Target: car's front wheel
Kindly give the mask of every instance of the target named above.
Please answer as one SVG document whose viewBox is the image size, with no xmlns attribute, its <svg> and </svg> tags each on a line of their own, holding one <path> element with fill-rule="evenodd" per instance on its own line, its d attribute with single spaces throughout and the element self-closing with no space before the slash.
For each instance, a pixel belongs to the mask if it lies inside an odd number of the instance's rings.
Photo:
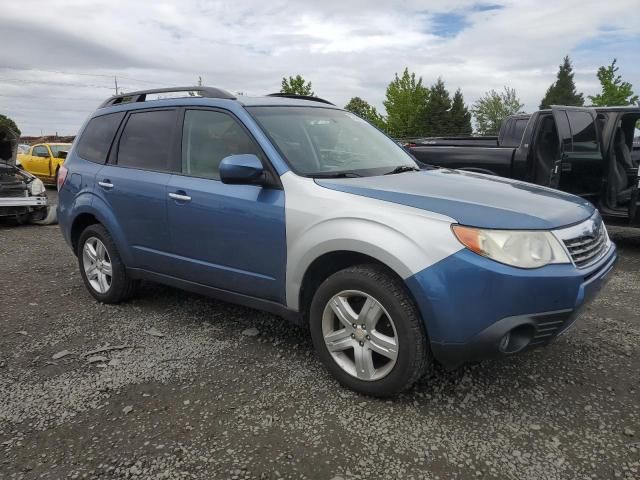
<svg viewBox="0 0 640 480">
<path fill-rule="evenodd" d="M 344 385 L 361 393 L 377 396 L 388 396 L 396 394 L 410 387 L 434 365 L 422 320 L 402 281 L 378 265 L 360 265 L 337 272 L 324 281 L 315 293 L 310 310 L 310 325 L 313 342 L 321 360 L 332 374 Z"/>
<path fill-rule="evenodd" d="M 94 224 L 86 228 L 82 233 L 79 240 L 77 253 L 80 271 L 86 287 L 97 300 L 104 303 L 118 303 L 129 298 L 133 295 L 135 287 L 135 281 L 130 278 L 120 257 L 115 244 L 108 232 L 102 225 Z"/>
</svg>

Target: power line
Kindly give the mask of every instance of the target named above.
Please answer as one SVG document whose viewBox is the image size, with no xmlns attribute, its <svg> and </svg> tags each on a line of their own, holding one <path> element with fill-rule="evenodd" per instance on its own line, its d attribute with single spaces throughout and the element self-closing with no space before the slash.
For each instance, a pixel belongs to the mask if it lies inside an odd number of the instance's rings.
<svg viewBox="0 0 640 480">
<path fill-rule="evenodd" d="M 77 87 L 96 88 L 100 88 L 104 89 L 113 90 L 113 87 L 102 85 L 82 84 L 76 83 L 72 83 L 58 82 L 47 80 L 32 80 L 28 79 L 6 78 L 0 78 L 0 82 L 4 83 L 23 84 L 25 83 L 30 84 L 40 84 L 52 86 L 67 87 Z"/>
<path fill-rule="evenodd" d="M 79 72 L 68 72 L 56 70 L 37 69 L 31 68 L 22 68 L 18 67 L 4 66 L 0 65 L 0 70 L 5 69 L 28 72 L 29 71 L 51 73 L 67 75 L 90 76 L 96 77 L 113 78 L 114 75 L 104 74 L 95 74 Z M 135 78 L 127 76 L 119 75 L 117 76 L 123 79 L 126 79 L 141 83 L 146 83 L 160 85 L 164 85 L 164 83 L 155 81 L 145 80 Z"/>
</svg>

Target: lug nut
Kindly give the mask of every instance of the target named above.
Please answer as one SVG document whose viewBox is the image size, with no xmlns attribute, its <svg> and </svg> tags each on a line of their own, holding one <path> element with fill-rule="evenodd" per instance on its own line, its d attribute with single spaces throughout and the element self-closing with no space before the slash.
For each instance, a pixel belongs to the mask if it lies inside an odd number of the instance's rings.
<svg viewBox="0 0 640 480">
<path fill-rule="evenodd" d="M 351 336 L 352 339 L 355 338 L 355 334 L 352 333 Z"/>
<path fill-rule="evenodd" d="M 357 324 L 355 323 L 353 323 L 352 326 L 355 330 L 357 328 Z"/>
<path fill-rule="evenodd" d="M 361 341 L 359 342 L 360 346 L 364 346 L 364 342 Z"/>
<path fill-rule="evenodd" d="M 367 340 L 370 340 L 370 336 L 368 334 L 366 337 Z"/>
</svg>

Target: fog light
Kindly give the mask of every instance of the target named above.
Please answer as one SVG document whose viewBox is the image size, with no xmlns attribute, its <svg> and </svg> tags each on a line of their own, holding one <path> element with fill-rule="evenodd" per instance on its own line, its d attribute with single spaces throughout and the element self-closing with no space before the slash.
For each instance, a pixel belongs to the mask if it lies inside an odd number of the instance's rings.
<svg viewBox="0 0 640 480">
<path fill-rule="evenodd" d="M 501 339 L 499 343 L 499 350 L 502 352 L 506 352 L 510 341 L 511 333 L 512 332 L 507 332 Z"/>
</svg>

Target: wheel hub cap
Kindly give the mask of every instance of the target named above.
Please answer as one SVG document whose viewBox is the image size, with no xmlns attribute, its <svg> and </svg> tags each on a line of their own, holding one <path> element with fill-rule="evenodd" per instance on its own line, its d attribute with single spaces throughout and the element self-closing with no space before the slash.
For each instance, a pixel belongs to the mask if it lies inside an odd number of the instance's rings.
<svg viewBox="0 0 640 480">
<path fill-rule="evenodd" d="M 112 266 L 109 254 L 103 242 L 99 239 L 95 237 L 90 237 L 84 244 L 82 252 L 84 271 L 89 284 L 96 292 L 103 294 L 109 290 L 112 282 Z"/>
<path fill-rule="evenodd" d="M 331 298 L 325 307 L 322 318 L 322 330 L 325 343 L 333 359 L 344 371 L 361 380 L 368 381 L 378 380 L 389 374 L 396 363 L 398 352 L 398 338 L 394 322 L 381 304 L 373 296 L 360 291 L 350 290 L 341 292 Z"/>
</svg>

